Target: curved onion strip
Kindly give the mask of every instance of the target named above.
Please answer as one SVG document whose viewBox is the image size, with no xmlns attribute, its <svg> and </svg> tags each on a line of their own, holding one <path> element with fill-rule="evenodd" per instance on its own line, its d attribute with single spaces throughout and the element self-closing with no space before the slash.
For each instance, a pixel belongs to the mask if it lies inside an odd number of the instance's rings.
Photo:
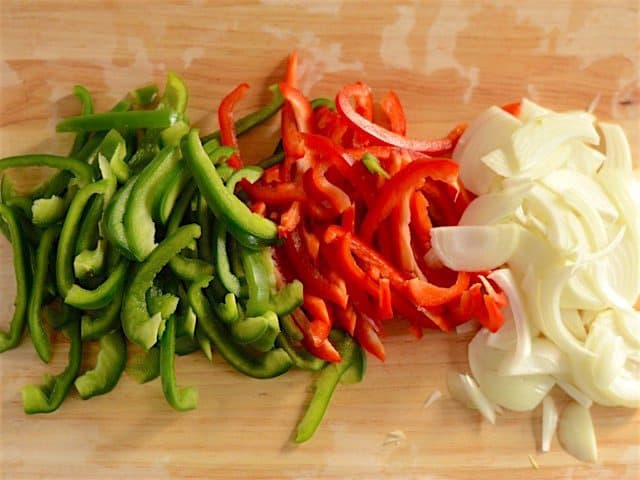
<svg viewBox="0 0 640 480">
<path fill-rule="evenodd" d="M 542 406 L 543 410 L 542 415 L 542 429 L 541 450 L 544 452 L 549 452 L 551 441 L 556 430 L 558 421 L 558 412 L 552 397 L 546 396 L 543 401 Z"/>
<path fill-rule="evenodd" d="M 558 428 L 558 439 L 566 451 L 581 461 L 595 463 L 598 457 L 597 445 L 592 421 L 589 409 L 577 404 L 573 403 L 565 407 L 560 417 Z"/>
<path fill-rule="evenodd" d="M 509 409 L 516 411 L 528 411 L 534 409 L 543 399 L 555 384 L 555 380 L 550 375 L 529 375 L 523 376 L 519 375 L 509 376 L 500 375 L 496 372 L 504 360 L 505 352 L 487 346 L 486 342 L 489 332 L 482 328 L 469 344 L 468 351 L 470 368 L 481 389 L 490 401 Z"/>
<path fill-rule="evenodd" d="M 453 270 L 460 271 L 481 271 L 494 269 L 504 264 L 511 256 L 518 243 L 518 228 L 512 225 L 496 225 L 489 226 L 436 227 L 431 230 L 431 239 L 432 249 L 444 265 Z"/>
<path fill-rule="evenodd" d="M 532 182 L 520 182 L 519 184 L 505 189 L 500 192 L 482 195 L 474 199 L 465 210 L 459 222 L 459 225 L 489 225 L 501 222 L 514 214 L 517 209 L 522 203 L 525 196 L 532 186 Z"/>
<path fill-rule="evenodd" d="M 550 113 L 546 115 L 537 117 L 527 122 L 513 134 L 512 144 L 521 172 L 533 167 L 555 151 L 568 140 L 578 140 L 597 145 L 600 140 L 594 126 L 594 117 L 586 112 L 576 112 L 574 113 Z"/>
<path fill-rule="evenodd" d="M 603 169 L 608 170 L 613 169 L 628 173 L 632 172 L 632 161 L 630 147 L 624 131 L 619 125 L 602 122 L 598 122 L 598 126 L 604 138 L 606 155 Z"/>
<path fill-rule="evenodd" d="M 522 301 L 520 292 L 511 272 L 509 269 L 501 269 L 491 273 L 488 278 L 496 283 L 506 295 L 509 301 L 509 307 L 512 311 L 516 334 L 516 343 L 514 353 L 513 361 L 517 363 L 521 361 L 524 357 L 531 355 L 531 338 L 527 320 L 527 315 Z"/>
<path fill-rule="evenodd" d="M 498 178 L 493 171 L 481 161 L 481 157 L 498 148 L 503 148 L 509 151 L 510 147 L 511 136 L 521 125 L 520 121 L 500 108 L 494 106 L 486 110 L 471 123 L 460 138 L 453 153 L 452 158 L 460 164 L 460 179 L 467 189 L 476 194 L 488 193 Z"/>
</svg>

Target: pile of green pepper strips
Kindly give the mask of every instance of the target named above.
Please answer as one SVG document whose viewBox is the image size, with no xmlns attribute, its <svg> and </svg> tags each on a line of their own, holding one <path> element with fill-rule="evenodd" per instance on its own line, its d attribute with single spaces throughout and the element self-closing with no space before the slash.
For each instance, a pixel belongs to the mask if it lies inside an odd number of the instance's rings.
<svg viewBox="0 0 640 480">
<path fill-rule="evenodd" d="M 213 348 L 236 370 L 255 378 L 273 378 L 295 367 L 319 372 L 310 404 L 298 427 L 295 442 L 307 441 L 317 429 L 337 384 L 361 381 L 366 365 L 364 353 L 348 335 L 336 329 L 330 335 L 343 360 L 330 365 L 306 352 L 301 345 L 302 334 L 289 315 L 302 303 L 303 287 L 299 280 L 284 284 L 273 262 L 271 248 L 278 240 L 275 223 L 251 211 L 233 191 L 240 180 L 256 181 L 263 172 L 257 165 L 235 170 L 225 162 L 236 150 L 220 145 L 219 131 L 201 139 L 186 117 L 188 93 L 182 80 L 170 72 L 162 97 L 154 84 L 132 91 L 109 112 L 94 114 L 91 96 L 85 88 L 76 85 L 74 93 L 82 103 L 81 115 L 63 120 L 56 126 L 59 132 L 77 132 L 69 156 L 27 155 L 0 159 L 0 169 L 45 166 L 59 170 L 26 195 L 17 193 L 7 175 L 2 176 L 0 186 L 0 229 L 11 243 L 17 287 L 15 310 L 8 332 L 0 331 L 0 353 L 18 346 L 27 327 L 38 357 L 48 364 L 53 353 L 48 328 L 61 330 L 71 343 L 66 369 L 56 376 L 47 375 L 43 384 L 23 387 L 22 396 L 26 414 L 55 412 L 74 385 L 83 400 L 112 391 L 124 371 L 141 384 L 160 376 L 163 392 L 170 406 L 181 411 L 195 409 L 199 395 L 193 387 L 177 387 L 174 366 L 175 354 L 184 355 L 200 350 L 211 361 Z M 274 115 L 284 103 L 279 89 L 273 86 L 271 103 L 234 123 L 239 136 Z M 100 349 L 93 369 L 81 373 L 84 342 L 97 341 Z M 146 350 L 127 360 L 127 339 Z M 277 150 L 265 163 L 269 164 L 283 158 Z"/>
</svg>

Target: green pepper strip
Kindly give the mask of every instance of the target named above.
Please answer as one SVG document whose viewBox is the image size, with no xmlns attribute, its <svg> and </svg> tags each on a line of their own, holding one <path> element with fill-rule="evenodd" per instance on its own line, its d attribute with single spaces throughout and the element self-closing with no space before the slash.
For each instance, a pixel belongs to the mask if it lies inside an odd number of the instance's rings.
<svg viewBox="0 0 640 480">
<path fill-rule="evenodd" d="M 157 84 L 150 84 L 138 88 L 129 92 L 129 95 L 133 101 L 135 103 L 140 106 L 146 106 L 152 104 L 157 98 L 159 92 Z"/>
<path fill-rule="evenodd" d="M 234 342 L 223 323 L 218 319 L 202 291 L 210 283 L 211 277 L 192 283 L 188 292 L 189 301 L 198 318 L 198 324 L 213 343 L 215 347 L 225 360 L 236 369 L 246 375 L 256 378 L 271 378 L 282 374 L 289 370 L 293 363 L 288 354 L 282 349 L 276 348 L 262 355 L 252 356 Z"/>
<path fill-rule="evenodd" d="M 67 170 L 74 174 L 78 179 L 81 185 L 89 183 L 94 177 L 94 171 L 92 167 L 81 161 L 74 158 L 43 154 L 36 154 L 32 155 L 28 155 L 9 157 L 0 160 L 0 170 L 11 168 L 39 166 L 45 166 L 62 170 Z"/>
<path fill-rule="evenodd" d="M 154 279 L 160 271 L 175 255 L 200 236 L 200 227 L 196 225 L 187 225 L 180 228 L 166 237 L 137 269 L 125 293 L 122 310 L 122 322 L 125 333 L 130 340 L 148 350 L 157 342 L 160 325 L 162 320 L 159 314 L 150 318 L 146 302 L 146 292 L 152 285 Z"/>
<path fill-rule="evenodd" d="M 124 230 L 130 250 L 138 261 L 142 261 L 152 252 L 156 245 L 155 240 L 155 224 L 152 217 L 153 201 L 153 193 L 158 184 L 172 168 L 181 161 L 180 156 L 173 147 L 165 147 L 140 174 L 130 194 L 124 214 Z"/>
<path fill-rule="evenodd" d="M 269 89 L 272 95 L 271 101 L 266 105 L 260 109 L 239 119 L 235 123 L 235 127 L 236 135 L 240 136 L 253 128 L 269 119 L 278 112 L 284 103 L 284 99 L 277 85 L 271 85 Z M 221 135 L 219 130 L 202 138 L 202 143 L 205 143 L 215 139 L 215 140 L 220 141 Z"/>
<path fill-rule="evenodd" d="M 270 256 L 269 249 L 255 250 L 251 250 L 241 247 L 239 251 L 246 280 L 248 289 L 248 300 L 246 304 L 246 313 L 248 316 L 261 315 L 269 309 L 270 292 L 275 288 L 275 275 L 272 269 L 269 268 L 269 262 L 267 257 Z"/>
<path fill-rule="evenodd" d="M 107 131 L 113 129 L 160 129 L 170 127 L 177 119 L 177 115 L 172 112 L 164 110 L 157 110 L 153 111 L 139 111 L 111 112 L 97 113 L 89 115 L 70 117 L 60 122 L 56 125 L 56 131 L 60 132 Z"/>
<path fill-rule="evenodd" d="M 232 272 L 227 249 L 227 233 L 226 229 L 221 222 L 215 222 L 213 236 L 215 242 L 214 249 L 214 261 L 216 273 L 220 282 L 226 289 L 237 297 L 246 292 L 242 292 L 242 287 L 239 278 Z"/>
<path fill-rule="evenodd" d="M 29 301 L 27 320 L 32 343 L 38 355 L 45 363 L 49 363 L 51 356 L 51 344 L 48 335 L 41 322 L 41 314 L 45 285 L 47 278 L 49 259 L 53 245 L 60 231 L 60 227 L 50 227 L 43 234 L 37 249 L 35 266 L 34 271 L 34 279 L 31 294 Z"/>
<path fill-rule="evenodd" d="M 17 291 L 16 292 L 14 313 L 10 325 L 8 333 L 0 330 L 0 353 L 16 347 L 20 341 L 23 334 L 26 322 L 28 301 L 30 295 L 29 288 L 31 281 L 31 272 L 28 248 L 14 211 L 12 208 L 0 203 L 0 218 L 6 226 L 9 234 L 8 238 L 11 243 L 13 251 L 13 263 L 15 274 Z"/>
<path fill-rule="evenodd" d="M 104 202 L 101 196 L 90 198 L 89 205 L 85 212 L 78 232 L 74 250 L 75 256 L 86 250 L 92 249 L 96 247 L 98 240 L 98 226 L 102 217 L 103 211 L 103 206 Z"/>
<path fill-rule="evenodd" d="M 160 371 L 162 387 L 167 402 L 175 409 L 179 411 L 187 411 L 196 408 L 198 399 L 198 393 L 196 389 L 192 387 L 178 387 L 176 383 L 175 370 L 175 319 L 173 315 L 166 320 L 166 327 L 161 339 L 160 350 Z"/>
<path fill-rule="evenodd" d="M 321 97 L 314 99 L 310 102 L 313 110 L 323 106 L 328 108 L 333 111 L 337 111 L 336 110 L 335 102 L 330 99 Z"/>
<path fill-rule="evenodd" d="M 92 317 L 88 315 L 83 315 L 81 319 L 81 333 L 83 341 L 92 340 L 97 340 L 104 335 L 116 329 L 120 323 L 120 312 L 123 294 L 121 289 L 116 295 L 112 302 L 106 307 L 98 312 L 96 316 Z"/>
<path fill-rule="evenodd" d="M 71 387 L 80 369 L 82 357 L 82 343 L 80 333 L 80 325 L 78 320 L 76 319 L 65 328 L 65 332 L 71 340 L 71 345 L 68 356 L 68 365 L 62 373 L 54 377 L 46 376 L 44 384 L 40 386 L 34 385 L 28 385 L 22 388 L 22 397 L 24 410 L 26 414 L 45 413 L 49 413 L 55 411 L 61 404 Z"/>
<path fill-rule="evenodd" d="M 259 162 L 259 168 L 266 169 L 271 167 L 280 163 L 284 160 L 285 156 L 285 152 L 281 151 L 273 154 Z"/>
<path fill-rule="evenodd" d="M 203 148 L 201 144 L 196 130 L 192 130 L 182 143 L 182 147 L 184 158 L 196 182 L 201 193 L 217 219 L 223 222 L 231 234 L 241 243 L 247 247 L 256 249 L 262 246 L 273 244 L 277 242 L 277 227 L 273 222 L 253 212 L 238 198 L 227 190 L 223 182 Z"/>
<path fill-rule="evenodd" d="M 123 219 L 127 204 L 138 177 L 131 177 L 122 188 L 116 191 L 106 208 L 104 214 L 104 232 L 105 236 L 109 242 L 117 247 L 119 251 L 128 258 L 133 258 L 124 229 Z"/>
<path fill-rule="evenodd" d="M 126 368 L 126 373 L 135 381 L 141 384 L 146 383 L 157 378 L 160 374 L 160 352 L 159 348 L 155 347 L 149 350 L 134 356 Z"/>
<path fill-rule="evenodd" d="M 321 370 L 325 366 L 326 362 L 325 361 L 310 354 L 302 349 L 296 349 L 283 333 L 277 335 L 276 344 L 287 352 L 292 359 L 296 367 L 304 370 L 317 371 Z"/>
<path fill-rule="evenodd" d="M 89 91 L 81 85 L 76 85 L 73 89 L 73 93 L 80 101 L 82 105 L 81 114 L 86 115 L 93 113 L 93 102 Z M 85 132 L 79 132 L 76 136 L 71 150 L 69 156 L 74 156 L 85 145 L 89 135 Z"/>
<path fill-rule="evenodd" d="M 203 197 L 199 194 L 198 199 L 197 219 L 202 229 L 202 235 L 198 243 L 198 250 L 200 258 L 212 265 L 213 261 L 213 257 L 212 228 L 213 218 Z"/>
<path fill-rule="evenodd" d="M 295 440 L 296 443 L 303 443 L 311 438 L 321 422 L 335 389 L 344 373 L 350 368 L 353 362 L 358 346 L 349 336 L 339 331 L 333 330 L 331 336 L 331 342 L 337 347 L 342 359 L 340 363 L 334 364 L 335 363 L 328 364 L 323 368 L 315 383 L 314 393 L 305 413 L 298 425 Z"/>
<path fill-rule="evenodd" d="M 86 372 L 75 380 L 75 387 L 82 399 L 88 399 L 94 396 L 101 395 L 110 392 L 116 385 L 121 375 L 125 368 L 127 358 L 126 351 L 126 343 L 120 330 L 117 330 L 103 336 L 99 340 L 99 344 L 100 350 L 97 357 L 95 368 Z"/>
<path fill-rule="evenodd" d="M 211 341 L 210 340 L 203 331 L 202 328 L 197 326 L 196 328 L 195 337 L 199 347 L 202 352 L 209 362 L 212 362 L 213 358 L 213 354 L 212 350 Z"/>
<path fill-rule="evenodd" d="M 86 204 L 93 195 L 107 193 L 113 184 L 111 180 L 103 180 L 88 185 L 80 190 L 74 198 L 70 206 L 60 235 L 56 263 L 56 277 L 59 294 L 64 297 L 66 303 L 78 308 L 91 309 L 99 309 L 111 302 L 122 285 L 126 275 L 127 263 L 123 259 L 101 286 L 91 291 L 74 284 L 73 269 L 73 253 L 75 241 L 81 216 Z"/>
<path fill-rule="evenodd" d="M 363 156 L 361 160 L 366 169 L 372 174 L 376 174 L 387 180 L 391 178 L 388 173 L 381 165 L 377 157 L 367 151 Z"/>
<path fill-rule="evenodd" d="M 162 186 L 158 186 L 157 198 L 155 204 L 155 209 L 154 218 L 162 224 L 167 224 L 176 203 L 191 180 L 191 174 L 184 164 L 184 162 L 180 162 L 172 172 L 166 176 Z"/>
</svg>

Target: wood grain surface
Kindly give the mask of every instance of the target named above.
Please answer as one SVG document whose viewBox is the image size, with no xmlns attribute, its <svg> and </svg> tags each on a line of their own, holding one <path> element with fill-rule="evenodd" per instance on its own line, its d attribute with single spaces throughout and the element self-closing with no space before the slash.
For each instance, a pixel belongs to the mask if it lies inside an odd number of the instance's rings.
<svg viewBox="0 0 640 480">
<path fill-rule="evenodd" d="M 185 78 L 191 95 L 189 117 L 205 131 L 216 128 L 215 110 L 221 97 L 241 80 L 251 83 L 250 95 L 240 108 L 248 110 L 267 100 L 266 86 L 282 77 L 286 56 L 294 47 L 300 50 L 301 87 L 313 96 L 333 96 L 340 85 L 359 79 L 368 82 L 379 96 L 392 87 L 405 103 L 411 136 L 436 137 L 460 122 L 470 120 L 488 106 L 527 97 L 556 109 L 584 108 L 598 96 L 598 116 L 624 125 L 637 163 L 640 143 L 640 15 L 637 1 L 553 1 L 311 2 L 299 0 L 156 2 L 109 1 L 55 2 L 1 0 L 0 5 L 0 156 L 45 151 L 64 154 L 71 139 L 53 132 L 56 121 L 79 110 L 70 92 L 76 82 L 85 85 L 94 95 L 98 108 L 105 109 L 131 88 L 153 80 L 161 84 L 169 69 Z M 178 382 L 197 386 L 201 394 L 197 411 L 179 414 L 166 405 L 158 381 L 140 387 L 125 376 L 109 395 L 83 402 L 74 391 L 55 414 L 29 417 L 22 412 L 20 389 L 24 384 L 39 382 L 43 373 L 60 371 L 66 361 L 67 344 L 58 337 L 50 367 L 41 364 L 27 338 L 18 349 L 0 356 L 0 477 L 10 479 L 212 478 L 293 479 L 303 478 L 430 479 L 640 479 L 640 414 L 631 410 L 593 407 L 601 460 L 593 466 L 579 463 L 563 451 L 554 438 L 551 453 L 539 453 L 540 411 L 524 414 L 504 413 L 493 427 L 449 398 L 444 380 L 447 369 L 466 370 L 466 338 L 429 333 L 419 342 L 409 335 L 404 324 L 395 321 L 386 330 L 387 363 L 372 360 L 362 384 L 339 388 L 318 434 L 306 445 L 294 446 L 289 439 L 308 397 L 312 376 L 296 371 L 271 381 L 250 380 L 234 372 L 216 355 L 212 366 L 199 354 L 177 360 Z M 9 244 L 0 239 L 0 324 L 5 328 L 12 314 L 15 288 Z M 257 159 L 272 148 L 278 127 L 273 123 L 241 140 L 246 157 Z M 396 445 L 383 443 L 388 432 L 402 429 L 407 439 Z M 437 389 L 444 397 L 425 409 L 423 402 Z M 37 173 L 20 179 L 24 185 L 37 181 Z M 534 470 L 527 455 L 534 456 L 541 469 Z"/>
</svg>

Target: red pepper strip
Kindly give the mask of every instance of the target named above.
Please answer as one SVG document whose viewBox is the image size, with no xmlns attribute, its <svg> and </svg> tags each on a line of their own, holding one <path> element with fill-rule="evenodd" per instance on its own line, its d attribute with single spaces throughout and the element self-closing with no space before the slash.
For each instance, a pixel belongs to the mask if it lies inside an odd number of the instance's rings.
<svg viewBox="0 0 640 480">
<path fill-rule="evenodd" d="M 323 157 L 327 161 L 334 165 L 338 171 L 355 189 L 368 202 L 372 201 L 375 195 L 370 181 L 366 180 L 370 175 L 363 166 L 359 162 L 352 167 L 353 162 L 349 162 L 345 156 L 332 141 L 319 135 L 311 134 L 302 134 L 307 147 Z M 359 171 L 355 169 L 359 165 L 364 171 Z"/>
<path fill-rule="evenodd" d="M 425 196 L 419 191 L 415 191 L 411 197 L 410 207 L 411 209 L 411 227 L 413 232 L 426 251 L 428 251 L 431 247 L 431 238 L 430 231 L 432 226 L 428 211 L 429 203 Z"/>
<path fill-rule="evenodd" d="M 295 116 L 293 108 L 290 103 L 285 103 L 282 108 L 281 132 L 283 148 L 285 152 L 285 159 L 281 173 L 283 181 L 287 181 L 290 179 L 291 167 L 294 161 L 304 156 L 305 152 L 305 147 L 300 136 L 300 133 L 296 124 Z"/>
<path fill-rule="evenodd" d="M 260 182 L 270 184 L 268 183 L 280 182 L 281 178 L 280 166 L 279 164 L 268 168 L 265 170 L 260 178 Z"/>
<path fill-rule="evenodd" d="M 355 311 L 351 302 L 349 302 L 346 309 L 335 307 L 333 310 L 335 322 L 334 323 L 336 326 L 342 328 L 347 332 L 353 337 L 357 320 L 357 316 Z"/>
<path fill-rule="evenodd" d="M 426 281 L 426 278 L 420 268 L 416 260 L 414 250 L 411 243 L 410 218 L 410 208 L 409 203 L 413 192 L 408 192 L 404 197 L 400 203 L 392 212 L 390 217 L 391 221 L 391 237 L 395 254 L 396 264 L 405 272 Z"/>
<path fill-rule="evenodd" d="M 312 354 L 317 357 L 329 362 L 336 363 L 340 362 L 341 358 L 339 353 L 327 339 L 318 346 L 315 346 L 311 339 L 310 330 L 311 325 L 308 319 L 301 309 L 297 309 L 292 314 L 293 319 L 297 325 L 302 331 L 304 335 L 302 342 L 303 347 Z"/>
<path fill-rule="evenodd" d="M 282 214 L 280 218 L 280 222 L 278 226 L 278 235 L 280 238 L 284 237 L 296 229 L 301 219 L 301 209 L 299 201 L 294 201 L 286 211 Z"/>
<path fill-rule="evenodd" d="M 395 312 L 409 321 L 412 325 L 432 329 L 439 329 L 446 332 L 452 330 L 449 324 L 444 318 L 442 314 L 435 309 L 430 309 L 414 305 L 407 299 L 401 295 L 394 295 L 393 300 L 393 305 Z"/>
<path fill-rule="evenodd" d="M 377 299 L 380 292 L 377 282 L 361 269 L 352 255 L 350 246 L 351 242 L 351 234 L 347 234 L 334 237 L 330 242 L 327 242 L 326 255 L 331 261 L 333 266 L 344 280 L 351 300 L 356 310 L 362 312 L 370 317 L 382 320 L 390 319 L 393 315 L 385 315 L 386 312 L 381 312 L 378 306 L 379 302 L 372 302 L 370 296 Z"/>
<path fill-rule="evenodd" d="M 223 98 L 218 110 L 218 119 L 220 128 L 222 145 L 238 148 L 238 144 L 235 131 L 235 127 L 233 115 L 233 111 L 237 103 L 244 97 L 249 86 L 247 83 L 242 83 Z M 227 161 L 228 165 L 235 169 L 241 168 L 243 163 L 238 154 L 234 153 Z"/>
<path fill-rule="evenodd" d="M 352 203 L 350 197 L 341 189 L 329 182 L 325 176 L 325 174 L 329 166 L 326 162 L 321 162 L 306 171 L 303 177 L 303 184 L 306 192 L 310 198 L 315 200 L 322 205 L 328 205 L 339 214 L 343 213 Z"/>
<path fill-rule="evenodd" d="M 508 113 L 514 116 L 515 117 L 519 117 L 521 112 L 521 102 L 519 101 L 503 105 L 501 108 Z"/>
<path fill-rule="evenodd" d="M 313 260 L 313 262 L 317 264 L 319 253 L 320 245 L 320 241 L 318 237 L 315 233 L 309 231 L 303 222 L 299 231 L 302 239 L 306 248 L 310 255 Z"/>
<path fill-rule="evenodd" d="M 285 79 L 285 83 L 297 89 L 297 75 L 298 57 L 298 53 L 295 49 L 289 56 L 287 66 Z"/>
<path fill-rule="evenodd" d="M 393 314 L 392 299 L 391 291 L 389 279 L 385 278 L 380 278 L 378 284 L 379 282 L 379 291 L 378 298 L 379 302 L 378 307 L 383 317 L 393 318 Z"/>
<path fill-rule="evenodd" d="M 412 301 L 421 306 L 426 307 L 434 306 L 444 304 L 456 299 L 461 296 L 464 291 L 468 288 L 470 276 L 469 272 L 458 272 L 456 281 L 452 286 L 446 287 L 441 287 L 416 278 L 407 281 L 408 294 Z"/>
<path fill-rule="evenodd" d="M 430 212 L 432 219 L 436 224 L 441 226 L 446 225 L 457 225 L 462 214 L 459 208 L 456 208 L 456 193 L 449 191 L 446 185 L 431 179 L 426 179 L 422 189 L 431 206 Z"/>
<path fill-rule="evenodd" d="M 448 136 L 441 139 L 429 141 L 424 141 L 409 139 L 403 136 L 388 130 L 371 122 L 358 113 L 351 104 L 350 99 L 369 94 L 370 88 L 362 82 L 357 83 L 345 86 L 338 94 L 336 98 L 336 107 L 356 129 L 364 132 L 381 142 L 386 144 L 421 152 L 432 154 L 436 154 L 449 151 L 453 148 L 453 142 Z"/>
<path fill-rule="evenodd" d="M 386 355 L 384 347 L 370 320 L 366 316 L 361 314 L 357 320 L 354 333 L 355 338 L 362 347 L 382 361 L 384 362 Z"/>
<path fill-rule="evenodd" d="M 322 274 L 314 264 L 311 257 L 306 249 L 298 229 L 296 229 L 286 237 L 284 244 L 288 259 L 297 275 L 304 285 L 307 292 L 332 302 L 345 309 L 348 299 L 347 291 L 338 285 L 330 283 Z"/>
<path fill-rule="evenodd" d="M 304 294 L 303 308 L 311 319 L 309 331 L 312 342 L 317 348 L 325 340 L 326 340 L 333 325 L 333 322 L 326 304 L 324 300 L 318 297 L 308 294 Z"/>
<path fill-rule="evenodd" d="M 395 252 L 392 239 L 392 235 L 390 233 L 392 230 L 392 223 L 390 217 L 389 219 L 384 220 L 381 227 L 378 230 L 376 237 L 376 243 L 377 249 L 380 253 L 382 257 L 391 261 L 395 258 Z"/>
<path fill-rule="evenodd" d="M 354 233 L 355 229 L 355 204 L 352 204 L 344 211 L 341 220 L 341 224 L 342 228 L 349 232 Z"/>
<path fill-rule="evenodd" d="M 447 134 L 447 138 L 450 140 L 452 145 L 451 150 L 453 150 L 457 144 L 460 138 L 466 129 L 468 125 L 463 123 L 458 125 Z"/>
<path fill-rule="evenodd" d="M 256 202 L 251 205 L 251 211 L 255 213 L 257 213 L 263 216 L 265 216 L 266 210 L 266 205 L 265 203 L 260 201 L 261 202 Z"/>
<path fill-rule="evenodd" d="M 482 325 L 490 331 L 494 333 L 498 331 L 504 322 L 504 317 L 497 303 L 495 298 L 491 295 L 486 294 L 484 297 L 484 304 L 486 308 L 488 315 L 488 322 Z"/>
<path fill-rule="evenodd" d="M 457 186 L 458 165 L 451 160 L 443 159 L 420 159 L 410 163 L 387 181 L 378 192 L 361 225 L 360 234 L 364 242 L 370 242 L 376 229 L 389 214 L 394 207 L 399 204 L 405 194 L 419 188 L 427 177 Z"/>
<path fill-rule="evenodd" d="M 380 103 L 381 109 L 389 121 L 391 131 L 405 137 L 407 128 L 406 117 L 400 101 L 396 94 L 392 91 L 388 91 L 385 95 Z"/>
<path fill-rule="evenodd" d="M 295 201 L 302 201 L 306 199 L 306 195 L 301 185 L 296 183 L 285 183 L 266 185 L 262 185 L 257 182 L 253 184 L 244 179 L 240 181 L 241 188 L 255 201 L 262 201 L 269 205 L 287 205 Z"/>
<path fill-rule="evenodd" d="M 311 122 L 313 110 L 309 101 L 298 89 L 285 83 L 281 83 L 279 86 L 281 93 L 292 107 L 298 129 L 300 132 L 307 133 L 311 131 Z"/>
</svg>

